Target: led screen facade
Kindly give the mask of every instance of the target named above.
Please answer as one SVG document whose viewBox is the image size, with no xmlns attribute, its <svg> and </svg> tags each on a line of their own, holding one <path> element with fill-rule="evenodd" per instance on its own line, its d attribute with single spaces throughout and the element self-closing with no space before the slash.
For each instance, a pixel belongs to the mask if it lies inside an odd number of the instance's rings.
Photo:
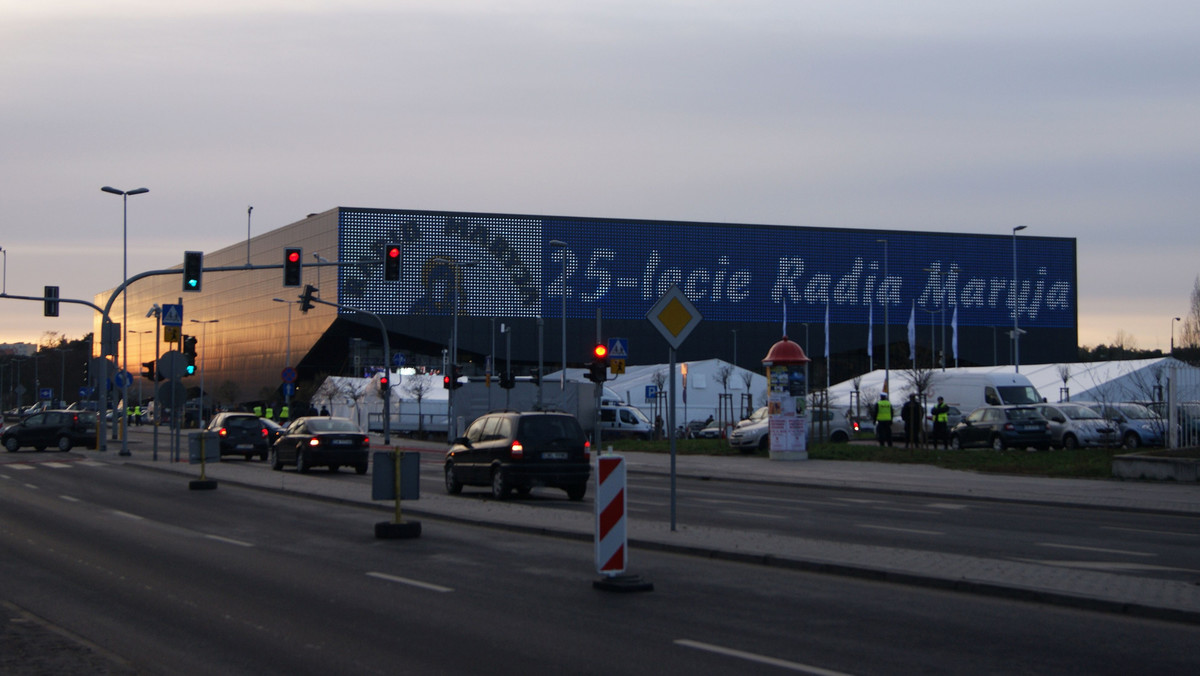
<svg viewBox="0 0 1200 676">
<path fill-rule="evenodd" d="M 709 322 L 760 323 L 785 321 L 818 324 L 827 320 L 840 325 L 881 325 L 886 311 L 892 324 L 907 322 L 911 314 L 919 326 L 956 321 L 959 327 L 1011 326 L 1015 307 L 1021 329 L 1075 329 L 1077 321 L 1076 246 L 1073 238 L 867 230 L 342 208 L 339 212 L 339 248 L 342 261 L 363 261 L 365 265 L 341 270 L 338 295 L 343 304 L 387 315 L 448 315 L 454 312 L 452 288 L 457 275 L 461 317 L 519 317 L 559 316 L 565 284 L 568 319 L 590 319 L 600 307 L 606 320 L 638 320 L 675 283 Z M 383 245 L 391 241 L 403 245 L 401 281 L 385 282 L 378 262 Z"/>
</svg>

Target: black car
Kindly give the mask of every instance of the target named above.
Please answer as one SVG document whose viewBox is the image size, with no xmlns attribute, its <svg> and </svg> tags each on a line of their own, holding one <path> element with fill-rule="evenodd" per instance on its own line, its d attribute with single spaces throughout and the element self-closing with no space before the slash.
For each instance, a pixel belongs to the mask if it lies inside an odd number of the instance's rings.
<svg viewBox="0 0 1200 676">
<path fill-rule="evenodd" d="M 590 444 L 576 417 L 565 413 L 501 411 L 485 414 L 471 423 L 463 437 L 455 438 L 445 457 L 445 483 L 448 494 L 459 494 L 465 485 L 490 486 L 493 497 L 504 500 L 514 490 L 525 496 L 537 485 L 563 489 L 571 500 L 579 501 L 585 496 L 590 472 Z"/>
<path fill-rule="evenodd" d="M 65 452 L 77 445 L 95 449 L 97 441 L 97 417 L 96 412 L 72 410 L 46 410 L 29 415 L 19 422 L 5 427 L 0 435 L 0 442 L 11 453 L 22 447 L 32 447 L 40 452 L 51 446 Z"/>
<path fill-rule="evenodd" d="M 974 447 L 988 447 L 998 451 L 1008 448 L 1022 449 L 1032 447 L 1041 450 L 1049 450 L 1052 440 L 1048 422 L 1037 408 L 1030 406 L 983 406 L 973 411 L 951 430 L 951 447 L 955 449 Z"/>
<path fill-rule="evenodd" d="M 315 416 L 298 418 L 288 425 L 285 432 L 271 447 L 271 465 L 273 470 L 281 470 L 285 464 L 294 464 L 300 473 L 307 473 L 313 466 L 327 466 L 330 472 L 336 472 L 341 465 L 352 466 L 359 475 L 368 472 L 370 440 L 353 421 L 344 418 Z"/>
<path fill-rule="evenodd" d="M 267 460 L 270 446 L 269 430 L 258 417 L 250 413 L 222 412 L 216 414 L 207 427 L 207 431 L 216 433 L 219 439 L 221 456 L 240 455 L 248 460 L 257 455 L 263 461 Z"/>
</svg>

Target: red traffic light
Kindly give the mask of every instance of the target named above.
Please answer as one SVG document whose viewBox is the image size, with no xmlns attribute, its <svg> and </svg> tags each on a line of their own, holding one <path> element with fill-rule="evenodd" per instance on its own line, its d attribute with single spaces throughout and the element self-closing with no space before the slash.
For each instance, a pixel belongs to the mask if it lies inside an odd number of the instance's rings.
<svg viewBox="0 0 1200 676">
<path fill-rule="evenodd" d="M 294 249 L 287 252 L 287 261 L 291 263 L 299 262 L 300 258 L 300 252 Z"/>
<path fill-rule="evenodd" d="M 399 246 L 392 245 L 387 248 L 386 254 L 388 258 L 398 258 L 400 255 L 400 250 Z"/>
<path fill-rule="evenodd" d="M 596 359 L 606 359 L 608 352 L 608 348 L 603 344 L 597 344 L 593 350 L 593 354 Z"/>
</svg>

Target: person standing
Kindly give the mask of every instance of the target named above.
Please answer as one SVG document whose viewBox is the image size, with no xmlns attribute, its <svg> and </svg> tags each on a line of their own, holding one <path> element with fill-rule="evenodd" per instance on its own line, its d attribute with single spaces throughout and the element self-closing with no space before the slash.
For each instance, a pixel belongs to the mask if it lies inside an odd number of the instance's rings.
<svg viewBox="0 0 1200 676">
<path fill-rule="evenodd" d="M 918 430 L 920 422 L 923 417 L 923 413 L 922 409 L 918 403 L 915 394 L 910 394 L 909 398 L 902 407 L 901 414 L 904 422 L 905 442 L 905 448 L 912 448 L 916 446 Z"/>
<path fill-rule="evenodd" d="M 880 446 L 893 446 L 892 433 L 891 428 L 893 417 L 893 412 L 891 403 L 888 398 L 888 393 L 885 392 L 880 395 L 880 399 L 876 407 L 876 433 Z"/>
<path fill-rule="evenodd" d="M 940 440 L 944 448 L 949 448 L 948 420 L 950 407 L 944 401 L 944 397 L 938 396 L 936 405 L 931 410 L 933 421 L 932 431 L 933 437 L 933 445 L 935 449 Z"/>
</svg>

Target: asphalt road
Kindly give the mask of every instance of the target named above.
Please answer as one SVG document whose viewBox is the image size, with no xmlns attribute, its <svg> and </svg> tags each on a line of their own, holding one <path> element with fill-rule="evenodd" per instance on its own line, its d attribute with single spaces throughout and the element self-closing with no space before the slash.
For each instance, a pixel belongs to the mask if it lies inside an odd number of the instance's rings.
<svg viewBox="0 0 1200 676">
<path fill-rule="evenodd" d="M 595 591 L 591 544 L 427 519 L 421 539 L 401 541 L 375 540 L 372 527 L 387 512 L 225 485 L 215 492 L 189 491 L 181 476 L 48 454 L 21 454 L 22 471 L 0 465 L 0 600 L 7 617 L 0 669 L 10 674 L 70 642 L 60 658 L 88 661 L 27 673 L 491 673 L 854 673 L 1131 673 L 1195 673 L 1200 663 L 1194 651 L 1200 628 L 654 552 L 633 552 L 632 566 L 656 587 L 651 593 L 617 594 Z M 588 509 L 550 492 L 537 491 L 534 504 L 544 509 Z M 364 478 L 344 473 L 322 477 L 326 481 L 357 482 Z"/>
</svg>

